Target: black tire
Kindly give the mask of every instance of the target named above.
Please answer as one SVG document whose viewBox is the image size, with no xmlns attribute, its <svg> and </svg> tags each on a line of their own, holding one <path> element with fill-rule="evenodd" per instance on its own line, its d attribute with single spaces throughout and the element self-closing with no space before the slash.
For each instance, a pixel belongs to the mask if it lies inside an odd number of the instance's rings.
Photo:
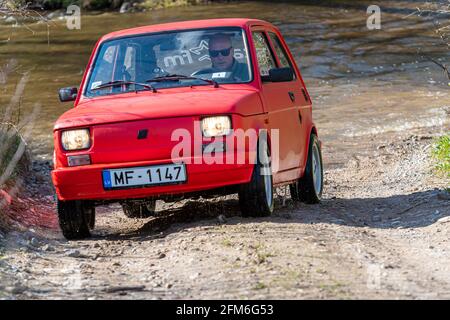
<svg viewBox="0 0 450 320">
<path fill-rule="evenodd" d="M 304 175 L 294 183 L 290 185 L 291 198 L 295 201 L 299 201 L 311 204 L 319 203 L 322 197 L 323 185 L 323 165 L 319 140 L 315 134 L 311 134 L 308 152 L 308 157 Z M 314 173 L 319 175 L 315 177 L 320 179 L 320 185 L 316 184 L 314 178 Z M 315 172 L 313 168 L 314 163 L 316 163 Z"/>
<path fill-rule="evenodd" d="M 249 183 L 240 186 L 239 195 L 239 202 L 242 214 L 245 217 L 259 217 L 270 216 L 274 209 L 273 188 L 273 180 L 271 172 L 271 165 L 269 148 L 266 142 L 263 142 L 268 161 L 261 161 L 258 151 L 257 161 L 254 167 L 251 180 Z M 270 174 L 268 175 L 263 175 L 266 168 Z"/>
<path fill-rule="evenodd" d="M 60 227 L 65 238 L 69 240 L 77 240 L 90 237 L 90 231 L 95 227 L 95 207 L 91 203 L 84 201 L 61 201 L 57 199 L 56 203 Z"/>
<path fill-rule="evenodd" d="M 155 215 L 156 207 L 156 200 L 153 200 L 149 201 L 129 201 L 122 203 L 122 207 L 125 215 L 129 218 L 147 218 Z"/>
</svg>

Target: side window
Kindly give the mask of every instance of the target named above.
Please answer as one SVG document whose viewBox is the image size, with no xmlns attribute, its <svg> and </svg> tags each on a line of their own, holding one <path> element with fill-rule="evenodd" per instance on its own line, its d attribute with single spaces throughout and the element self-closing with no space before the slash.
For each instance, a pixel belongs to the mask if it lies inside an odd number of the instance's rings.
<svg viewBox="0 0 450 320">
<path fill-rule="evenodd" d="M 290 67 L 294 74 L 294 80 L 295 78 L 295 72 L 292 64 L 290 60 L 277 35 L 271 32 L 270 31 L 269 35 L 273 44 L 276 54 L 278 57 L 280 61 L 281 65 L 281 67 Z"/>
<path fill-rule="evenodd" d="M 94 68 L 91 82 L 91 86 L 88 90 L 92 89 L 100 85 L 113 80 L 113 70 L 114 62 L 116 58 L 118 47 L 117 45 L 112 45 L 106 46 L 106 45 L 102 47 L 102 50 L 99 55 L 99 60 L 96 64 L 95 70 Z"/>
<path fill-rule="evenodd" d="M 253 32 L 252 34 L 257 56 L 258 64 L 260 72 L 260 75 L 264 77 L 269 75 L 269 69 L 276 68 L 276 64 L 274 58 L 272 54 L 265 35 L 263 32 Z"/>
</svg>

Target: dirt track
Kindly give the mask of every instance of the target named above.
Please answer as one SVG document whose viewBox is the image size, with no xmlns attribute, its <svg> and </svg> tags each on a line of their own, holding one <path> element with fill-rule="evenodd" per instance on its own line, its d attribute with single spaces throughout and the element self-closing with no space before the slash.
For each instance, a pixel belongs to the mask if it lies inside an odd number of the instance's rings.
<svg viewBox="0 0 450 320">
<path fill-rule="evenodd" d="M 364 137 L 375 141 L 365 156 L 354 156 L 343 168 L 326 170 L 325 200 L 319 205 L 294 204 L 283 190 L 278 190 L 277 208 L 273 217 L 254 219 L 240 217 L 237 202 L 233 197 L 211 201 L 192 201 L 169 207 L 160 203 L 159 217 L 145 220 L 126 219 L 118 206 L 98 209 L 97 229 L 91 241 L 66 242 L 58 231 L 48 231 L 56 225 L 55 217 L 42 209 L 49 200 L 45 198 L 36 214 L 43 214 L 47 220 L 47 228 L 35 228 L 24 235 L 17 232 L 10 233 L 5 241 L 4 257 L 0 260 L 3 276 L 1 294 L 3 298 L 107 298 L 142 298 L 149 299 L 194 298 L 376 298 L 450 298 L 450 202 L 448 195 L 438 190 L 449 185 L 447 181 L 434 177 L 430 172 L 429 148 L 432 141 L 430 136 Z M 324 145 L 324 161 L 330 161 L 333 156 Z M 35 183 L 42 183 L 37 176 Z"/>
</svg>

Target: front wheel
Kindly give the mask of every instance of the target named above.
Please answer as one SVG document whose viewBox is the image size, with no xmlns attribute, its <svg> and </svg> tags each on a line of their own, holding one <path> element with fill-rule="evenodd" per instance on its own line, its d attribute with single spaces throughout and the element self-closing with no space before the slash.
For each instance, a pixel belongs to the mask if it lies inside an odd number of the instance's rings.
<svg viewBox="0 0 450 320">
<path fill-rule="evenodd" d="M 259 150 L 256 164 L 254 166 L 251 181 L 247 184 L 241 185 L 239 192 L 239 199 L 242 215 L 248 217 L 257 217 L 268 216 L 272 213 L 274 208 L 273 191 L 273 186 L 271 162 L 269 149 L 267 143 L 263 142 L 262 150 Z"/>
<path fill-rule="evenodd" d="M 304 175 L 294 183 L 290 185 L 291 198 L 296 201 L 301 201 L 310 204 L 320 203 L 323 189 L 323 171 L 321 151 L 319 140 L 315 134 L 311 134 L 311 135 L 308 153 L 308 157 Z"/>
<path fill-rule="evenodd" d="M 63 234 L 66 239 L 71 240 L 81 239 L 90 237 L 90 231 L 95 227 L 95 207 L 90 203 L 86 201 L 82 201 L 78 200 L 74 201 L 61 201 L 57 199 L 57 211 L 59 220 L 59 224 Z"/>
</svg>

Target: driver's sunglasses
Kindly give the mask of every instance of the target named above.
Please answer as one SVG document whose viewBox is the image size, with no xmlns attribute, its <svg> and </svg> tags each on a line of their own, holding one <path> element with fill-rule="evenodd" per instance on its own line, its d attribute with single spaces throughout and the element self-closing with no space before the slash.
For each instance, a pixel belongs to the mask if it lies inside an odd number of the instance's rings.
<svg viewBox="0 0 450 320">
<path fill-rule="evenodd" d="M 218 57 L 219 53 L 223 56 L 229 56 L 229 55 L 231 51 L 232 47 L 229 48 L 220 50 L 209 50 L 210 57 Z"/>
</svg>

